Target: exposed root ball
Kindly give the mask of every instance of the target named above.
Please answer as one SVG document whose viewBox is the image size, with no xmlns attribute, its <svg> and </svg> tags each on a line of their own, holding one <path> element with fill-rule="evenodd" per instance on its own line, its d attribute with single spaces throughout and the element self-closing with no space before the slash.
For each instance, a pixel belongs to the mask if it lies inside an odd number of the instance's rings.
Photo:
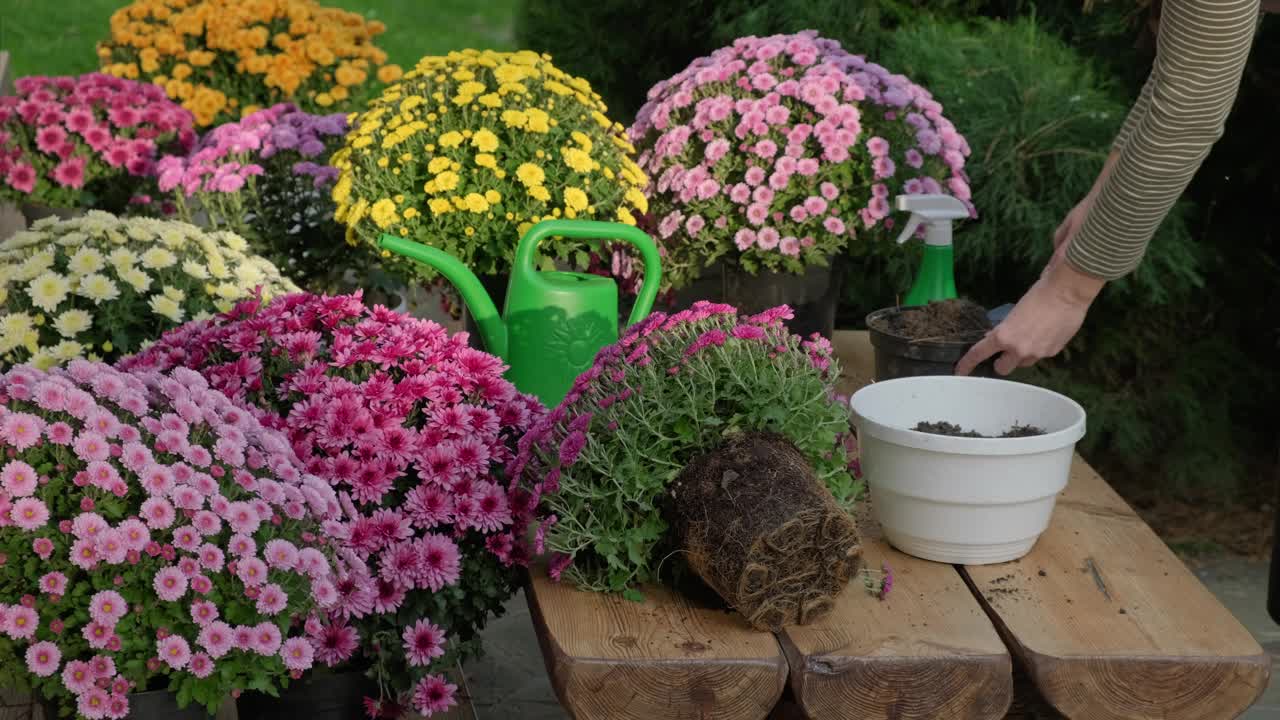
<svg viewBox="0 0 1280 720">
<path fill-rule="evenodd" d="M 805 457 L 786 439 L 776 434 L 750 433 L 735 437 L 689 464 L 669 489 L 663 512 L 691 570 L 758 629 L 777 630 L 786 625 L 811 623 L 830 612 L 836 599 L 860 564 L 861 550 L 853 518 L 838 506 L 829 491 L 819 481 Z"/>
</svg>

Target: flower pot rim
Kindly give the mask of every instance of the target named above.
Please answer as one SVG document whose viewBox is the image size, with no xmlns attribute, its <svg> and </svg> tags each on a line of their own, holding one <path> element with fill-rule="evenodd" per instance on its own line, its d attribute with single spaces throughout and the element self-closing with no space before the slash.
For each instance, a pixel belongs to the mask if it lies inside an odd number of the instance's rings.
<svg viewBox="0 0 1280 720">
<path fill-rule="evenodd" d="M 1004 379 L 945 375 L 928 375 L 896 378 L 872 383 L 854 393 L 848 401 L 859 431 L 884 442 L 922 451 L 962 455 L 1017 456 L 1050 452 L 1072 446 L 1085 436 L 1087 411 L 1075 400 L 1046 388 Z M 1006 438 L 975 438 L 938 435 L 887 424 L 870 416 L 876 414 L 867 407 L 887 396 L 935 392 L 949 384 L 958 385 L 969 384 L 985 388 L 984 394 L 1016 392 L 1043 396 L 1048 401 L 1064 407 L 1072 414 L 1072 421 L 1064 427 L 1034 436 Z"/>
</svg>

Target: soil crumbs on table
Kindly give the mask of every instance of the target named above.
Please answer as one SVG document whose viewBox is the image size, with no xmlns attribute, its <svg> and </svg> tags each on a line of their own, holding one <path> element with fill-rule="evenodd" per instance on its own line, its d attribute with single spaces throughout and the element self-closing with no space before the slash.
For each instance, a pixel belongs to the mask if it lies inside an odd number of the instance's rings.
<svg viewBox="0 0 1280 720">
<path fill-rule="evenodd" d="M 921 421 L 912 429 L 918 432 L 955 437 L 984 438 L 994 437 L 980 434 L 975 431 L 966 430 L 955 424 L 944 421 Z M 1034 426 L 1016 424 L 996 438 L 1006 438 L 1033 437 L 1046 434 L 1044 430 Z"/>
<path fill-rule="evenodd" d="M 918 341 L 969 341 L 981 338 L 992 326 L 985 309 L 972 301 L 960 299 L 931 302 L 923 306 L 903 309 L 903 311 L 885 318 L 884 329 L 897 336 Z"/>
</svg>

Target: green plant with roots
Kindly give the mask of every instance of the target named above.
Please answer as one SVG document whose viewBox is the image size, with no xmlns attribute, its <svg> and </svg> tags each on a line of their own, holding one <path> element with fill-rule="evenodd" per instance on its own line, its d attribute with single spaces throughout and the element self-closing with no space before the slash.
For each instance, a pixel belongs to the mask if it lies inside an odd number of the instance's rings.
<svg viewBox="0 0 1280 720">
<path fill-rule="evenodd" d="M 664 542 L 669 525 L 661 507 L 664 495 L 690 463 L 732 438 L 755 432 L 773 433 L 791 442 L 810 465 L 818 486 L 828 489 L 835 505 L 848 509 L 856 500 L 862 487 L 844 444 L 849 439 L 849 410 L 834 396 L 839 369 L 826 339 L 804 341 L 788 332 L 781 321 L 791 314 L 784 306 L 752 317 L 739 317 L 731 306 L 700 303 L 671 317 L 659 312 L 632 328 L 619 343 L 601 350 L 593 367 L 581 376 L 563 403 L 524 436 L 513 472 L 547 482 L 543 506 L 557 518 L 546 534 L 553 578 L 563 574 L 585 590 L 636 593 L 638 585 L 656 579 L 673 543 Z"/>
</svg>

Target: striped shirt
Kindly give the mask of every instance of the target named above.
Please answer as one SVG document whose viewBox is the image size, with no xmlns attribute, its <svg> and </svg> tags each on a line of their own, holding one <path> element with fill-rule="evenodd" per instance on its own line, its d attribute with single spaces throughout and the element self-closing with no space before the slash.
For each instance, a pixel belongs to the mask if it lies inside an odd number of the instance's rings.
<svg viewBox="0 0 1280 720">
<path fill-rule="evenodd" d="M 1259 19 L 1259 0 L 1163 0 L 1160 21 L 1156 57 L 1152 71 L 1135 106 L 1128 115 L 1113 149 L 1119 153 L 1116 165 L 1099 190 L 1091 210 L 1067 251 L 1067 258 L 1076 269 L 1107 281 L 1126 275 L 1139 265 L 1150 239 L 1222 133 L 1227 117 L 1235 99 Z"/>
</svg>

